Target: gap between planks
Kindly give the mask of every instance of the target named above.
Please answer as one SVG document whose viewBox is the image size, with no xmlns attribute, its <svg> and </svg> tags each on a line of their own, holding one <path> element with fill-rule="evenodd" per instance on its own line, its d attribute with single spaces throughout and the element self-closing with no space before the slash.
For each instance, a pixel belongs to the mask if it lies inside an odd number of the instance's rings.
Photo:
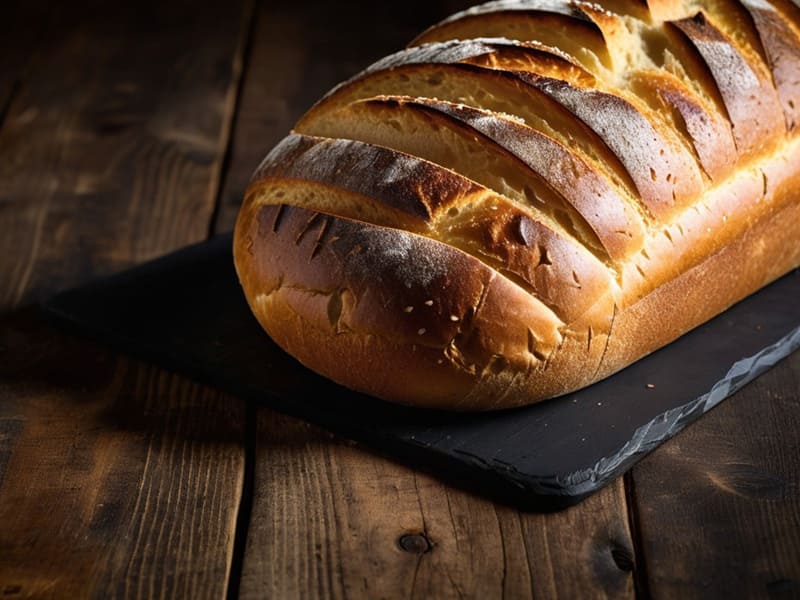
<svg viewBox="0 0 800 600">
<path fill-rule="evenodd" d="M 249 0 L 244 11 L 242 28 L 243 32 L 239 46 L 235 54 L 233 70 L 236 81 L 230 88 L 226 102 L 226 111 L 229 115 L 221 136 L 222 159 L 219 163 L 218 170 L 215 176 L 214 202 L 208 224 L 207 239 L 213 238 L 218 230 L 217 222 L 219 217 L 227 175 L 229 170 L 237 123 L 240 112 L 242 93 L 247 69 L 250 61 L 258 14 L 263 0 Z"/>
<path fill-rule="evenodd" d="M 251 0 L 246 4 L 242 20 L 242 34 L 238 48 L 234 55 L 233 72 L 235 84 L 230 87 L 225 106 L 228 117 L 223 126 L 220 142 L 222 158 L 213 177 L 214 202 L 208 222 L 207 239 L 213 238 L 216 232 L 225 181 L 229 168 L 237 120 L 239 115 L 244 78 L 250 59 L 258 12 L 262 0 Z M 239 505 L 237 509 L 233 543 L 228 573 L 228 582 L 226 592 L 226 599 L 234 600 L 239 597 L 248 532 L 252 513 L 256 456 L 257 422 L 257 408 L 252 401 L 247 401 L 245 412 L 244 451 L 244 465 Z"/>
<path fill-rule="evenodd" d="M 623 474 L 623 480 L 625 495 L 625 507 L 627 511 L 627 518 L 633 552 L 633 572 L 634 592 L 636 600 L 652 598 L 649 588 L 646 563 L 643 550 L 643 543 L 639 521 L 633 467 Z"/>
<path fill-rule="evenodd" d="M 228 576 L 228 585 L 226 595 L 227 600 L 239 599 L 248 532 L 250 527 L 255 487 L 256 447 L 257 439 L 257 414 L 258 410 L 254 402 L 247 400 L 245 414 L 244 449 L 244 468 L 240 498 L 240 503 L 237 511 L 231 560 Z"/>
</svg>

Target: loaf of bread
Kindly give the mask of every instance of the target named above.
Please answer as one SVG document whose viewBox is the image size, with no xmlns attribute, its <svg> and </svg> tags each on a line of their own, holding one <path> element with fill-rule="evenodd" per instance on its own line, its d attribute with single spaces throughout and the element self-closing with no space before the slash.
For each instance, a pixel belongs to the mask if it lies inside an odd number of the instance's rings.
<svg viewBox="0 0 800 600">
<path fill-rule="evenodd" d="M 408 405 L 459 410 L 487 410 L 519 406 L 564 394 L 604 378 L 680 336 L 800 264 L 800 9 L 794 0 L 610 0 L 601 5 L 575 0 L 499 0 L 459 13 L 424 32 L 405 50 L 385 58 L 325 95 L 266 157 L 251 181 L 235 228 L 235 265 L 248 302 L 261 325 L 280 346 L 310 368 L 352 389 Z"/>
</svg>

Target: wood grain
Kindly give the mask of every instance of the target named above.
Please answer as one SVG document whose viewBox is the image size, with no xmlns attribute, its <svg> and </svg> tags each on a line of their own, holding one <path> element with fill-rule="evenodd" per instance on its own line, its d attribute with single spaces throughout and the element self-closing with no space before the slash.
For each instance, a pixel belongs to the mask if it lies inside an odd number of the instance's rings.
<svg viewBox="0 0 800 600">
<path fill-rule="evenodd" d="M 655 598 L 800 598 L 800 414 L 800 353 L 795 353 L 697 422 L 638 465 L 633 472 L 641 545 L 647 572 L 647 586 Z"/>
<path fill-rule="evenodd" d="M 68 335 L 58 334 L 32 313 L 5 319 L 0 328 L 0 524 L 0 588 L 4 598 L 150 597 L 219 598 L 226 594 L 243 473 L 244 413 L 240 402 L 155 368 L 117 357 L 111 351 Z"/>
<path fill-rule="evenodd" d="M 223 154 L 227 142 L 237 80 L 241 69 L 241 50 L 249 7 L 236 1 L 225 3 L 60 3 L 51 5 L 51 25 L 37 41 L 37 48 L 17 86 L 0 134 L 0 227 L 4 232 L 0 244 L 5 263 L 0 271 L 0 309 L 40 298 L 54 290 L 145 260 L 206 236 L 216 200 Z M 35 14 L 18 18 L 35 20 Z"/>
<path fill-rule="evenodd" d="M 27 304 L 58 290 L 205 238 L 214 210 L 250 13 L 249 3 L 235 1 L 223 3 L 131 2 L 16 3 L 13 21 L 34 32 L 34 48 L 23 68 L 2 74 L 14 87 L 0 133 L 0 310 Z M 244 467 L 244 403 L 56 331 L 31 309 L 8 314 L 0 324 L 0 544 L 0 591 L 4 597 L 221 597 L 227 595 Z M 45 7 L 46 23 L 37 20 Z"/>
<path fill-rule="evenodd" d="M 632 564 L 624 558 L 632 555 L 621 480 L 579 506 L 557 514 L 542 515 L 522 513 L 450 487 L 425 473 L 395 464 L 360 447 L 311 426 L 266 410 L 259 411 L 254 503 L 247 543 L 241 588 L 242 598 L 297 598 L 309 596 L 331 598 L 633 598 Z"/>
</svg>

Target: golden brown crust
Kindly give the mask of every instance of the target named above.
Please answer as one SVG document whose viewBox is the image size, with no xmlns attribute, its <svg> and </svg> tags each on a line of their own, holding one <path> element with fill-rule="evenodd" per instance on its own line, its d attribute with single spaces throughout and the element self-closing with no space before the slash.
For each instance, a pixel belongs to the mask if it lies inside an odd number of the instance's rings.
<svg viewBox="0 0 800 600">
<path fill-rule="evenodd" d="M 413 234 L 288 206 L 249 204 L 240 213 L 234 245 L 238 275 L 254 313 L 276 342 L 313 369 L 351 387 L 392 400 L 435 407 L 467 409 L 493 408 L 482 403 L 501 394 L 501 387 L 522 373 L 531 374 L 524 387 L 541 395 L 557 394 L 566 382 L 549 374 L 561 372 L 562 377 L 574 377 L 574 370 L 553 369 L 549 361 L 571 349 L 582 362 L 583 381 L 588 381 L 599 363 L 601 344 L 595 344 L 594 365 L 573 336 L 567 345 L 559 329 L 564 325 L 551 311 L 515 284 L 471 257 L 444 244 Z M 505 401 L 520 404 L 519 394 Z M 548 377 L 535 377 L 541 371 Z"/>
<path fill-rule="evenodd" d="M 785 115 L 787 128 L 792 131 L 800 121 L 800 103 L 796 101 L 800 94 L 800 46 L 800 38 L 797 29 L 790 22 L 775 6 L 756 0 L 740 0 L 752 17 L 768 59 L 774 83 Z"/>
<path fill-rule="evenodd" d="M 667 219 L 697 196 L 702 188 L 702 180 L 696 163 L 684 148 L 664 135 L 634 106 L 623 98 L 597 90 L 581 89 L 562 81 L 548 80 L 532 75 L 526 74 L 527 81 L 558 101 L 596 132 L 622 161 L 636 185 L 642 200 L 653 215 L 663 219 Z"/>
<path fill-rule="evenodd" d="M 378 90 L 380 95 L 424 97 L 457 103 L 502 113 L 513 113 L 528 125 L 594 159 L 592 166 L 604 172 L 629 195 L 635 194 L 635 186 L 621 161 L 594 131 L 559 102 L 542 90 L 553 77 L 539 78 L 539 86 L 530 84 L 532 68 L 538 73 L 550 73 L 577 86 L 588 86 L 596 82 L 592 75 L 564 58 L 553 49 L 536 45 L 486 40 L 471 40 L 464 42 L 450 42 L 406 49 L 379 61 L 357 76 L 335 88 L 306 113 L 295 128 L 299 131 L 313 129 L 313 122 L 327 112 L 338 109 L 358 100 L 374 97 Z"/>
<path fill-rule="evenodd" d="M 745 158 L 771 151 L 783 136 L 785 126 L 779 101 L 773 85 L 753 62 L 737 50 L 730 39 L 716 27 L 712 21 L 704 12 L 700 11 L 691 17 L 676 21 L 672 24 L 683 33 L 700 55 L 710 71 L 723 99 L 728 116 L 732 123 L 734 136 L 739 153 Z"/>
<path fill-rule="evenodd" d="M 547 185 L 551 187 L 563 198 L 587 221 L 603 243 L 610 256 L 624 256 L 630 249 L 629 243 L 633 237 L 634 225 L 639 219 L 614 187 L 582 158 L 552 138 L 505 116 L 491 114 L 486 111 L 452 103 L 425 99 L 412 100 L 376 99 L 368 102 L 377 103 L 395 102 L 396 106 L 405 105 L 417 110 L 429 111 L 446 117 L 467 127 L 483 136 L 521 161 Z"/>
<path fill-rule="evenodd" d="M 649 294 L 659 294 L 662 287 L 716 254 L 722 252 L 761 220 L 800 200 L 797 190 L 792 184 L 798 180 L 795 172 L 800 160 L 800 140 L 795 139 L 781 151 L 776 152 L 758 163 L 740 170 L 722 184 L 711 189 L 694 207 L 687 210 L 674 220 L 652 230 L 640 255 L 626 263 L 621 279 L 626 306 L 633 304 Z M 782 225 L 777 235 L 798 235 L 800 222 L 789 221 Z M 708 286 L 723 285 L 730 274 L 720 273 L 710 278 Z M 744 253 L 738 258 L 745 264 L 749 259 L 748 254 Z M 782 266 L 784 272 L 797 265 L 787 264 Z"/>
<path fill-rule="evenodd" d="M 611 275 L 606 267 L 574 240 L 568 239 L 536 219 L 536 215 L 458 174 L 418 158 L 377 146 L 348 140 L 319 138 L 293 134 L 277 145 L 253 175 L 245 206 L 291 202 L 277 191 L 288 185 L 309 187 L 308 182 L 322 184 L 315 199 L 303 199 L 305 206 L 325 213 L 357 220 L 365 218 L 357 210 L 369 201 L 387 209 L 370 215 L 373 223 L 407 230 L 447 243 L 475 257 L 521 285 L 568 324 L 582 317 L 608 292 Z M 336 197 L 336 205 L 332 206 L 319 197 L 326 194 Z M 350 203 L 342 196 L 345 190 L 355 195 Z M 446 229 L 436 226 L 446 219 Z"/>
<path fill-rule="evenodd" d="M 304 179 L 333 185 L 369 196 L 411 216 L 427 220 L 452 205 L 455 199 L 476 193 L 485 188 L 452 172 L 415 157 L 357 141 L 314 137 L 292 133 L 279 143 L 260 165 L 252 177 L 252 185 L 257 186 L 261 181 L 274 177 Z"/>
<path fill-rule="evenodd" d="M 711 201 L 707 221 L 694 220 L 691 215 L 673 226 L 678 264 L 674 278 L 637 298 L 634 285 L 626 286 L 629 294 L 603 298 L 580 318 L 568 323 L 496 271 L 452 247 L 409 233 L 292 207 L 245 202 L 236 231 L 235 250 L 240 279 L 256 316 L 277 342 L 308 365 L 345 385 L 398 402 L 468 410 L 510 407 L 575 388 L 612 373 L 690 329 L 800 263 L 800 248 L 794 242 L 800 234 L 799 176 L 793 166 L 800 157 L 800 145 L 796 142 L 788 155 L 774 158 L 748 177 L 742 176 L 730 188 L 742 191 L 738 202 L 722 189 Z M 739 224 L 726 219 L 729 230 L 716 251 L 702 253 L 694 242 L 703 238 L 703 226 L 716 220 L 719 235 L 725 210 L 746 202 L 764 207 L 759 211 L 741 211 Z M 762 171 L 768 174 L 766 195 L 753 194 L 752 185 L 763 186 Z M 397 367 L 392 373 L 374 373 L 375 367 L 389 361 Z M 422 389 L 407 388 L 406 378 L 426 382 Z M 503 336 L 524 330 L 526 339 Z M 349 369 L 340 369 L 345 355 Z"/>
<path fill-rule="evenodd" d="M 470 145 L 476 161 L 482 153 L 524 175 L 526 190 L 521 190 L 536 205 L 544 202 L 543 198 L 551 197 L 547 203 L 555 211 L 566 215 L 559 221 L 590 230 L 611 258 L 621 258 L 640 248 L 644 229 L 642 218 L 610 181 L 602 176 L 578 155 L 555 140 L 508 117 L 446 102 L 423 99 L 381 97 L 352 103 L 343 109 L 314 122 L 312 132 L 321 135 L 346 138 L 363 125 L 364 130 L 357 133 L 360 139 L 376 144 L 387 143 L 386 135 L 395 135 L 394 127 L 410 127 L 408 132 L 398 129 L 395 142 L 400 150 L 417 154 L 452 168 L 451 160 L 460 164 L 464 159 L 446 152 L 440 157 L 438 151 L 444 131 Z M 430 143 L 415 132 L 422 124 L 434 132 L 435 142 Z M 461 168 L 478 182 L 482 179 L 481 167 Z"/>
<path fill-rule="evenodd" d="M 529 34 L 555 18 L 566 27 L 564 36 L 586 37 L 600 61 L 579 53 L 573 39 L 564 48 L 581 63 L 541 45 L 523 46 L 507 40 L 484 40 L 428 46 L 388 58 L 331 93 L 300 122 L 300 131 L 280 142 L 255 174 L 239 216 L 234 241 L 236 268 L 253 313 L 278 344 L 313 369 L 354 389 L 406 404 L 463 410 L 485 410 L 518 406 L 570 391 L 610 374 L 663 345 L 800 264 L 800 138 L 797 127 L 800 10 L 786 0 L 742 0 L 605 2 L 605 8 L 564 0 L 504 0 L 459 16 L 424 34 L 434 39 L 443 32 L 509 26 L 516 14 Z M 485 82 L 485 92 L 523 99 L 522 83 L 544 100 L 522 118 L 484 107 L 459 104 L 458 96 L 477 82 Z M 369 96 L 370 84 L 408 76 L 403 97 Z M 440 75 L 451 78 L 447 99 L 424 97 L 436 87 L 421 82 Z M 600 139 L 620 162 L 601 165 Z M 614 175 L 622 164 L 633 186 Z M 571 210 L 567 226 L 557 216 Z M 597 136 L 583 135 L 580 122 Z"/>
<path fill-rule="evenodd" d="M 793 201 L 784 203 L 778 211 L 756 222 L 718 251 L 658 288 L 658 292 L 648 294 L 619 313 L 610 340 L 609 347 L 598 376 L 605 377 L 669 342 L 718 314 L 733 304 L 800 265 L 800 247 L 797 243 L 800 227 L 785 227 L 786 223 L 800 223 L 800 205 L 796 193 L 792 192 Z M 793 185 L 800 185 L 800 178 L 793 177 Z"/>
<path fill-rule="evenodd" d="M 545 2 L 492 2 L 457 13 L 419 35 L 409 45 L 414 46 L 447 40 L 494 37 L 516 39 L 527 39 L 533 37 L 545 45 L 559 47 L 579 61 L 585 64 L 594 60 L 606 65 L 611 65 L 611 59 L 602 31 L 576 2 L 557 0 Z M 573 46 L 563 34 L 566 30 L 578 41 Z"/>
<path fill-rule="evenodd" d="M 698 195 L 704 185 L 696 162 L 688 151 L 664 130 L 660 130 L 626 98 L 598 89 L 597 83 L 591 75 L 541 46 L 528 46 L 495 40 L 476 40 L 458 44 L 443 44 L 408 49 L 379 62 L 328 95 L 301 120 L 299 127 L 304 130 L 324 111 L 337 104 L 341 95 L 351 101 L 357 100 L 357 86 L 367 78 L 383 71 L 395 72 L 399 68 L 414 64 L 428 65 L 462 63 L 492 70 L 528 85 L 531 98 L 527 101 L 545 118 L 555 119 L 554 111 L 560 110 L 572 115 L 575 122 L 573 128 L 584 126 L 609 148 L 637 189 L 643 202 L 651 213 L 661 218 L 667 218 Z M 693 125 L 703 118 L 702 107 L 673 83 L 668 99 L 686 113 Z M 716 144 L 714 156 L 719 156 L 720 144 Z M 403 69 L 403 75 L 413 76 L 414 72 Z"/>
<path fill-rule="evenodd" d="M 677 113 L 676 126 L 685 128 L 686 134 L 690 139 L 699 162 L 705 172 L 712 181 L 720 181 L 730 174 L 736 164 L 737 153 L 730 123 L 724 117 L 709 109 L 701 99 L 669 73 L 650 71 L 634 74 L 631 79 L 631 86 L 642 95 L 647 94 L 658 98 Z"/>
</svg>

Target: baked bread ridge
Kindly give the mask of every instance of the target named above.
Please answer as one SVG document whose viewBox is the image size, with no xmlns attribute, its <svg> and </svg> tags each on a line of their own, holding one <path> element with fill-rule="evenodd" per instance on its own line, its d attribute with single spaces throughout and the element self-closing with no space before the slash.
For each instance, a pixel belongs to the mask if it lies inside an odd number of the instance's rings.
<svg viewBox="0 0 800 600">
<path fill-rule="evenodd" d="M 587 339 L 572 333 L 555 314 L 519 286 L 469 255 L 440 242 L 405 231 L 383 227 L 292 206 L 248 203 L 239 214 L 234 241 L 237 272 L 252 310 L 263 327 L 280 346 L 314 370 L 350 388 L 393 401 L 420 406 L 458 410 L 487 410 L 529 403 L 531 397 L 550 397 L 570 388 L 588 384 L 597 372 L 605 346 L 605 335 Z"/>
<path fill-rule="evenodd" d="M 644 114 L 644 103 L 632 94 L 619 89 L 612 93 L 604 88 L 601 82 L 556 51 L 545 46 L 500 39 L 479 39 L 460 42 L 446 42 L 407 49 L 378 62 L 344 84 L 336 87 L 302 117 L 295 129 L 311 133 L 326 113 L 369 96 L 369 91 L 379 86 L 368 84 L 382 73 L 387 74 L 378 81 L 387 85 L 382 95 L 423 95 L 430 91 L 439 100 L 448 100 L 447 77 L 454 78 L 460 66 L 460 79 L 465 77 L 464 68 L 474 67 L 473 78 L 481 78 L 488 91 L 501 83 L 496 80 L 505 75 L 505 88 L 515 83 L 521 88 L 520 94 L 529 94 L 525 114 L 512 107 L 503 112 L 522 118 L 525 123 L 565 146 L 579 145 L 572 151 L 582 160 L 588 160 L 594 169 L 607 176 L 616 175 L 615 182 L 631 183 L 649 211 L 666 218 L 673 206 L 695 198 L 702 186 L 702 178 L 688 142 L 682 143 L 675 131 L 653 122 L 658 116 Z M 492 108 L 490 99 L 472 95 L 464 103 L 475 108 Z M 425 86 L 425 66 L 440 78 L 447 80 L 435 87 Z M 680 180 L 672 181 L 672 173 L 682 173 Z M 420 94 L 406 93 L 414 85 Z M 413 76 L 413 81 L 404 86 L 404 80 Z M 616 167 L 610 173 L 607 167 L 610 162 Z M 533 124 L 532 114 L 541 122 Z M 455 91 L 464 93 L 463 85 Z M 684 102 L 693 102 L 684 95 Z"/>
<path fill-rule="evenodd" d="M 605 2 L 626 15 L 614 14 L 595 4 L 578 0 L 501 0 L 477 6 L 457 14 L 432 27 L 413 41 L 411 45 L 453 39 L 523 35 L 547 35 L 547 16 L 558 15 L 568 20 L 563 25 L 577 33 L 582 30 L 587 20 L 599 31 L 609 56 L 608 61 L 582 61 L 593 73 L 616 84 L 624 83 L 627 73 L 653 70 L 672 73 L 701 92 L 731 119 L 739 151 L 744 154 L 758 155 L 759 149 L 780 135 L 781 105 L 785 113 L 785 123 L 792 127 L 797 113 L 797 104 L 790 95 L 797 90 L 798 40 L 800 33 L 800 11 L 786 1 L 706 0 L 646 3 L 657 9 L 646 14 L 636 9 L 636 2 Z M 514 25 L 526 18 L 529 26 L 522 32 L 514 31 Z M 643 38 L 650 38 L 646 45 L 639 44 Z M 572 54 L 576 59 L 580 53 L 573 50 Z"/>
<path fill-rule="evenodd" d="M 234 248 L 237 271 L 254 314 L 276 342 L 311 368 L 351 388 L 407 404 L 459 410 L 485 410 L 517 406 L 568 392 L 611 374 L 707 320 L 765 284 L 800 265 L 800 144 L 793 111 L 800 102 L 790 76 L 797 56 L 797 20 L 775 22 L 774 15 L 786 13 L 788 4 L 746 0 L 737 6 L 764 13 L 736 41 L 729 33 L 738 16 L 706 17 L 702 3 L 647 2 L 664 13 L 675 37 L 685 36 L 712 77 L 687 93 L 686 78 L 664 69 L 631 76 L 629 89 L 650 94 L 639 111 L 655 119 L 657 133 L 684 123 L 683 139 L 694 145 L 695 159 L 704 172 L 701 190 L 689 194 L 670 213 L 643 215 L 644 235 L 624 252 L 598 251 L 584 235 L 503 187 L 457 174 L 441 149 L 425 160 L 404 153 L 420 154 L 384 133 L 376 137 L 350 127 L 359 119 L 424 113 L 434 130 L 468 126 L 478 146 L 495 145 L 512 155 L 515 141 L 491 139 L 499 122 L 510 131 L 522 124 L 514 116 L 442 99 L 408 96 L 372 96 L 349 101 L 336 110 L 354 113 L 326 132 L 309 115 L 255 174 L 237 223 Z M 740 71 L 749 69 L 756 79 L 743 86 L 719 80 L 719 63 L 703 54 L 702 43 L 737 51 Z M 593 14 L 583 3 L 553 1 L 538 6 L 582 6 L 581 15 L 611 44 L 618 15 Z M 565 292 L 574 257 L 585 260 L 594 285 Z M 630 201 L 612 173 L 598 167 L 590 149 L 566 147 Z M 447 45 L 452 58 L 467 46 L 513 46 L 510 41 L 475 40 Z M 415 258 L 430 276 L 423 282 L 403 280 Z M 660 97 L 675 113 L 671 120 L 649 111 Z M 410 64 L 386 59 L 383 71 L 400 74 Z M 422 66 L 428 69 L 440 50 L 428 45 Z M 571 249 L 554 266 L 548 247 Z M 710 163 L 715 146 L 736 157 Z M 747 110 L 766 113 L 756 124 L 744 123 Z M 557 52 L 553 55 L 571 68 L 583 68 Z M 721 118 L 707 129 L 702 113 Z M 698 12 L 673 18 L 689 4 Z M 364 74 L 333 90 L 332 98 Z M 386 168 L 400 157 L 405 168 Z M 369 240 L 381 239 L 377 255 Z M 699 115 L 694 126 L 686 116 Z M 755 31 L 763 46 L 753 43 Z"/>
<path fill-rule="evenodd" d="M 568 324 L 578 322 L 604 296 L 610 301 L 613 295 L 608 292 L 615 287 L 612 271 L 556 223 L 456 173 L 419 158 L 378 146 L 348 140 L 320 138 L 291 134 L 273 149 L 254 174 L 244 205 L 285 203 L 320 212 L 413 232 L 446 243 L 471 255 L 519 284 Z M 325 186 L 312 191 L 311 182 Z M 602 331 L 602 324 L 593 324 L 596 331 Z"/>
<path fill-rule="evenodd" d="M 510 65 L 502 68 L 509 61 L 503 57 L 511 49 L 545 56 L 560 68 L 557 78 L 565 80 L 580 89 L 580 81 L 595 77 L 575 63 L 573 58 L 557 49 L 529 42 L 519 42 L 506 39 L 483 38 L 472 40 L 436 42 L 408 48 L 377 62 L 358 75 L 338 86 L 323 98 L 311 112 L 334 99 L 341 102 L 343 96 L 351 96 L 373 80 L 387 81 L 395 84 L 395 91 L 403 81 L 402 76 L 391 78 L 394 72 L 424 76 L 420 68 L 411 69 L 411 65 L 426 66 L 430 72 L 434 66 L 449 65 L 462 68 L 470 66 L 483 71 L 492 70 L 508 77 L 526 81 L 534 87 L 542 88 L 548 79 L 546 71 L 532 82 L 528 73 L 522 74 Z M 677 117 L 669 114 L 667 107 L 678 113 L 683 123 L 674 124 L 679 128 L 685 127 L 688 140 L 696 153 L 705 172 L 714 180 L 723 179 L 736 160 L 736 152 L 730 123 L 722 117 L 700 96 L 671 73 L 650 70 L 632 73 L 628 79 L 631 92 L 626 98 L 649 98 L 649 104 L 662 107 L 663 116 L 674 121 Z M 584 71 L 577 76 L 569 76 L 570 71 Z M 579 126 L 582 122 L 569 113 Z M 608 156 L 604 154 L 603 159 L 608 161 Z"/>
<path fill-rule="evenodd" d="M 653 290 L 703 258 L 705 253 L 716 251 L 733 236 L 737 235 L 764 211 L 773 209 L 770 202 L 760 202 L 764 189 L 764 178 L 772 179 L 768 168 L 760 169 L 758 165 L 749 165 L 738 170 L 733 177 L 709 189 L 705 195 L 676 215 L 673 220 L 658 222 L 650 227 L 650 235 L 646 236 L 638 251 L 617 262 L 610 262 L 625 293 L 619 303 L 626 305 Z M 397 128 L 406 118 L 406 108 L 424 107 L 430 105 L 430 101 L 410 100 L 403 104 L 394 100 L 373 99 L 363 103 L 353 103 L 347 110 L 360 109 L 352 114 L 338 113 L 338 118 L 330 120 L 328 133 L 342 136 L 355 134 L 374 143 L 383 143 L 398 147 Z M 426 132 L 434 130 L 423 122 L 416 124 L 401 141 L 415 145 L 404 149 L 423 156 L 442 144 L 438 138 L 426 139 Z M 478 167 L 477 177 L 484 177 L 487 171 L 473 154 L 469 165 L 460 165 L 461 172 Z M 499 116 L 486 117 L 491 121 L 514 130 L 518 127 Z M 436 113 L 434 117 L 439 136 L 448 125 Z M 362 110 L 371 105 L 382 107 L 382 111 L 376 114 Z M 606 218 L 595 220 L 595 227 L 608 227 Z M 489 150 L 491 142 L 481 140 L 480 147 Z M 737 189 L 746 190 L 747 203 L 741 201 L 742 195 Z M 775 164 L 782 164 L 779 151 L 774 156 Z M 386 125 L 387 119 L 395 119 L 395 126 Z M 610 205 L 607 197 L 604 206 Z M 577 193 L 577 187 L 569 193 Z"/>
<path fill-rule="evenodd" d="M 329 137 L 348 137 L 356 135 L 362 140 L 417 155 L 460 172 L 492 189 L 546 211 L 596 252 L 617 258 L 629 255 L 642 236 L 641 215 L 616 187 L 583 158 L 552 138 L 524 125 L 511 117 L 448 102 L 419 98 L 397 97 L 379 97 L 353 103 L 330 115 L 324 115 L 313 123 L 313 134 Z"/>
</svg>

